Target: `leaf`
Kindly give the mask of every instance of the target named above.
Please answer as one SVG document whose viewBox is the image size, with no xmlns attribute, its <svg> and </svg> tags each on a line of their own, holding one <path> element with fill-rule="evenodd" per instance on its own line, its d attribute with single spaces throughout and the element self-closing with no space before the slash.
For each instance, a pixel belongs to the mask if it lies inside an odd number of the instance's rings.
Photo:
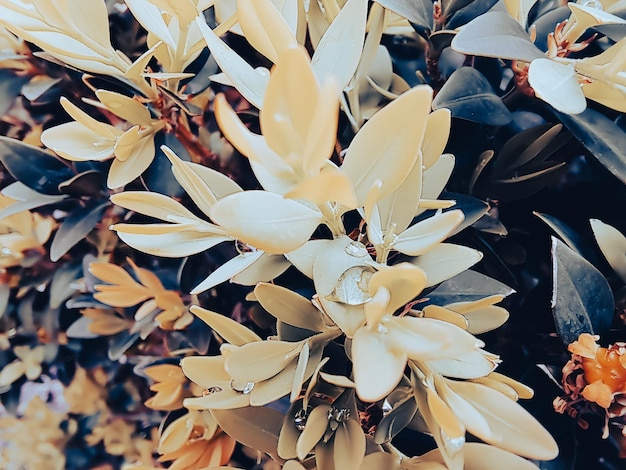
<svg viewBox="0 0 626 470">
<path fill-rule="evenodd" d="M 409 424 L 417 411 L 417 403 L 411 393 L 403 399 L 392 405 L 391 411 L 385 413 L 383 417 L 377 426 L 374 436 L 374 441 L 378 444 L 389 442 Z"/>
<path fill-rule="evenodd" d="M 59 308 L 66 299 L 80 289 L 75 281 L 83 277 L 82 263 L 70 263 L 72 262 L 61 265 L 54 273 L 50 286 L 50 297 L 49 304 L 51 309 Z M 0 312 L 4 311 L 0 305 Z M 1 312 L 0 317 L 2 316 Z"/>
<path fill-rule="evenodd" d="M 282 255 L 277 255 L 265 253 L 262 256 L 243 270 L 231 278 L 232 283 L 249 286 L 253 286 L 260 282 L 266 282 L 271 281 L 285 272 L 291 265 L 289 261 Z"/>
<path fill-rule="evenodd" d="M 323 82 L 329 74 L 336 77 L 339 90 L 343 90 L 348 84 L 356 71 L 362 52 L 365 36 L 368 4 L 360 0 L 348 0 L 329 26 L 318 44 L 311 60 L 311 64 L 318 81 Z"/>
<path fill-rule="evenodd" d="M 584 256 L 585 252 L 583 246 L 581 237 L 570 227 L 555 217 L 550 215 L 537 212 L 532 213 L 541 220 L 557 234 L 571 249 Z M 593 222 L 592 227 L 593 229 Z"/>
<path fill-rule="evenodd" d="M 213 57 L 223 71 L 228 77 L 235 88 L 252 104 L 259 109 L 262 109 L 263 99 L 269 78 L 254 69 L 234 51 L 227 45 L 211 30 L 202 17 L 197 17 L 196 22 L 210 50 Z"/>
<path fill-rule="evenodd" d="M 528 71 L 528 81 L 535 92 L 536 96 L 548 103 L 558 111 L 567 114 L 579 114 L 585 110 L 586 106 L 586 99 L 579 82 L 573 64 L 564 64 L 545 58 L 540 58 L 531 62 Z"/>
<path fill-rule="evenodd" d="M 336 429 L 334 443 L 334 463 L 336 469 L 357 470 L 360 468 L 366 451 L 366 441 L 364 433 L 359 422 L 355 419 L 349 419 L 344 422 Z"/>
<path fill-rule="evenodd" d="M 500 448 L 528 458 L 543 460 L 552 460 L 558 453 L 558 448 L 553 438 L 541 425 L 537 420 L 518 404 L 504 395 L 483 385 L 464 381 L 446 381 L 451 389 L 470 403 L 483 417 L 487 422 L 493 436 L 484 436 L 479 433 L 475 434 L 486 442 Z M 477 430 L 470 422 L 464 422 L 469 431 L 474 434 Z"/>
<path fill-rule="evenodd" d="M 283 419 L 283 414 L 269 407 L 247 407 L 243 408 L 230 410 L 212 410 L 211 412 L 218 422 L 223 431 L 237 441 L 244 445 L 261 452 L 265 452 L 271 455 L 277 456 L 277 448 L 278 438 Z"/>
<path fill-rule="evenodd" d="M 116 115 L 132 124 L 137 124 L 143 126 L 150 126 L 152 121 L 148 108 L 139 101 L 124 95 L 110 91 L 104 90 L 97 90 L 96 95 L 101 103 L 110 111 Z"/>
<path fill-rule="evenodd" d="M 464 271 L 482 259 L 482 253 L 478 251 L 464 246 L 445 243 L 441 243 L 426 253 L 418 257 L 411 260 L 411 262 L 425 271 L 427 275 L 427 287 L 434 285 L 451 278 Z"/>
<path fill-rule="evenodd" d="M 586 333 L 603 335 L 607 332 L 613 319 L 614 303 L 612 292 L 607 281 L 595 267 L 556 238 L 552 237 L 553 289 L 552 304 L 553 314 L 557 331 L 563 342 L 568 344 L 576 340 L 581 333 Z"/>
<path fill-rule="evenodd" d="M 557 113 L 558 118 L 599 162 L 621 181 L 626 184 L 626 133 L 613 121 L 601 113 L 593 109 L 587 108 L 583 113 L 572 115 Z"/>
<path fill-rule="evenodd" d="M 190 226 L 175 224 L 155 224 L 141 225 L 117 224 L 112 227 L 124 243 L 140 251 L 156 256 L 175 258 L 185 257 L 202 252 L 224 241 L 231 241 L 232 237 L 209 232 L 205 230 L 195 230 Z"/>
<path fill-rule="evenodd" d="M 499 126 L 508 124 L 512 118 L 511 114 L 498 95 L 496 95 L 487 79 L 477 70 L 471 67 L 461 67 L 455 71 L 445 83 L 433 101 L 433 109 L 448 108 L 454 117 L 488 125 Z"/>
<path fill-rule="evenodd" d="M 248 343 L 263 340 L 250 329 L 235 321 L 221 314 L 194 305 L 190 307 L 190 311 L 208 325 L 227 342 L 236 346 L 241 346 Z"/>
<path fill-rule="evenodd" d="M 323 320 L 321 312 L 306 298 L 284 287 L 273 284 L 259 283 L 255 287 L 254 291 L 256 298 L 264 309 L 278 319 L 288 324 L 297 327 L 317 332 L 326 330 Z"/>
<path fill-rule="evenodd" d="M 530 41 L 528 34 L 518 22 L 502 11 L 491 11 L 477 17 L 462 28 L 452 41 L 451 46 L 455 51 L 468 55 L 492 57 L 513 60 L 519 60 L 530 63 L 535 59 L 544 58 L 545 54 Z"/>
<path fill-rule="evenodd" d="M 306 457 L 322 438 L 328 427 L 329 423 L 328 414 L 331 410 L 331 406 L 322 404 L 315 407 L 310 413 L 307 419 L 306 425 L 299 437 L 296 444 L 296 451 L 299 459 L 304 460 Z"/>
<path fill-rule="evenodd" d="M 428 295 L 430 302 L 435 305 L 445 305 L 450 303 L 476 301 L 492 295 L 500 295 L 504 297 L 515 293 L 515 290 L 500 282 L 483 274 L 471 270 L 467 270 L 445 281 Z"/>
<path fill-rule="evenodd" d="M 169 197 L 162 194 L 144 191 L 125 191 L 127 192 L 118 193 L 111 196 L 111 201 L 115 204 L 132 211 L 168 222 L 175 222 L 179 223 L 183 222 L 192 223 L 200 219 L 187 209 L 180 203 Z"/>
<path fill-rule="evenodd" d="M 235 381 L 260 383 L 276 376 L 288 366 L 295 362 L 301 351 L 303 344 L 276 340 L 269 341 L 254 341 L 244 345 L 231 352 L 225 359 L 225 370 Z"/>
<path fill-rule="evenodd" d="M 596 240 L 604 256 L 615 272 L 619 275 L 622 280 L 626 283 L 626 237 L 616 229 L 610 225 L 604 223 L 597 219 L 591 219 L 590 222 Z"/>
<path fill-rule="evenodd" d="M 24 90 L 22 89 L 29 85 L 24 86 L 29 79 L 29 76 L 21 76 L 8 69 L 0 70 L 0 115 L 5 115 L 13 105 L 16 99 L 20 94 L 20 92 L 26 96 L 28 90 Z"/>
<path fill-rule="evenodd" d="M 459 210 L 454 210 L 428 218 L 413 225 L 399 235 L 392 245 L 393 249 L 405 254 L 413 256 L 418 256 L 424 254 L 435 245 L 449 236 L 452 232 L 464 219 L 463 212 Z"/>
<path fill-rule="evenodd" d="M 362 127 L 353 140 L 347 152 L 341 169 L 348 175 L 352 182 L 360 206 L 364 204 L 368 193 L 378 179 L 385 182 L 379 196 L 379 200 L 396 190 L 408 175 L 416 159 L 421 146 L 424 133 L 425 122 L 430 108 L 432 89 L 426 86 L 417 86 L 402 95 L 379 111 Z M 411 126 L 398 126 L 398 120 L 406 120 Z"/>
<path fill-rule="evenodd" d="M 291 199 L 286 199 L 277 194 L 264 191 L 246 191 L 240 193 L 236 193 L 225 197 L 212 206 L 210 213 L 211 219 L 223 227 L 230 235 L 269 253 L 280 254 L 292 251 L 304 244 L 322 221 L 322 217 L 319 212 Z"/>
<path fill-rule="evenodd" d="M 83 207 L 73 211 L 65 220 L 61 225 L 55 235 L 50 248 L 50 258 L 53 262 L 57 261 L 71 249 L 75 245 L 87 236 L 91 231 L 101 220 L 102 214 L 111 204 L 107 201 L 104 202 L 96 200 L 92 200 Z"/>
<path fill-rule="evenodd" d="M 433 17 L 433 3 L 429 0 L 376 0 L 377 3 L 390 10 L 411 22 L 430 30 L 432 29 Z"/>
<path fill-rule="evenodd" d="M 259 250 L 257 251 L 245 252 L 231 259 L 219 267 L 191 291 L 192 294 L 197 294 L 205 291 L 230 279 L 240 273 L 260 259 L 264 252 Z"/>
<path fill-rule="evenodd" d="M 49 195 L 59 195 L 58 185 L 75 175 L 73 171 L 50 153 L 41 149 L 7 137 L 0 136 L 0 160 L 13 177 L 35 191 Z"/>
<path fill-rule="evenodd" d="M 245 37 L 254 48 L 274 63 L 277 63 L 282 52 L 286 49 L 297 47 L 297 41 L 289 26 L 272 1 L 268 0 L 237 0 L 237 11 L 240 25 Z"/>
</svg>

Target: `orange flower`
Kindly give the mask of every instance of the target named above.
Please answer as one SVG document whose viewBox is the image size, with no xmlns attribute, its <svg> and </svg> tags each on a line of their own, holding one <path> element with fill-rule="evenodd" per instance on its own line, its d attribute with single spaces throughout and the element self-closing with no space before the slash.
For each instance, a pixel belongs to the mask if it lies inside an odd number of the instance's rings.
<svg viewBox="0 0 626 470">
<path fill-rule="evenodd" d="M 610 387 L 601 381 L 598 381 L 593 383 L 586 386 L 582 393 L 583 396 L 586 400 L 591 401 L 596 403 L 603 408 L 609 408 L 613 400 L 613 396 Z"/>
<path fill-rule="evenodd" d="M 579 334 L 579 339 L 575 341 L 568 346 L 568 351 L 572 353 L 583 357 L 590 358 L 594 358 L 599 347 L 595 342 L 599 340 L 599 336 L 586 333 Z"/>
</svg>

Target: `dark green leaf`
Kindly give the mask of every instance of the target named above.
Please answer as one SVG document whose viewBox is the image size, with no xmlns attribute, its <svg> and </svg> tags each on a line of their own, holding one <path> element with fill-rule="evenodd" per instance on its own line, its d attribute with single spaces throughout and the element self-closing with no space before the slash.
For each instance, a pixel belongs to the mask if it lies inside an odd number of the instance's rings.
<svg viewBox="0 0 626 470">
<path fill-rule="evenodd" d="M 568 344 L 576 340 L 581 333 L 587 333 L 603 335 L 608 329 L 612 321 L 614 309 L 613 297 L 609 284 L 599 271 L 590 263 L 569 248 L 561 241 L 552 237 L 553 283 L 552 309 L 557 331 L 564 343 Z"/>
<path fill-rule="evenodd" d="M 70 167 L 66 165 L 51 154 L 41 149 L 7 137 L 1 136 L 0 141 L 0 160 L 13 177 L 35 191 L 46 194 L 53 195 L 59 195 L 58 185 L 71 178 L 74 174 Z"/>
<path fill-rule="evenodd" d="M 532 212 L 536 216 L 552 229 L 568 246 L 570 248 L 578 253 L 583 256 L 582 243 L 581 237 L 570 227 L 555 217 L 550 215 L 537 212 Z"/>
<path fill-rule="evenodd" d="M 6 114 L 13 105 L 23 86 L 28 81 L 28 77 L 24 76 L 19 76 L 9 70 L 3 69 L 5 70 L 0 70 L 0 115 Z"/>
<path fill-rule="evenodd" d="M 587 108 L 583 113 L 576 115 L 557 114 L 560 120 L 597 160 L 603 165 L 617 178 L 626 184 L 626 135 L 618 125 L 606 116 L 595 110 Z"/>
<path fill-rule="evenodd" d="M 61 304 L 75 292 L 79 289 L 78 288 L 76 281 L 83 276 L 82 267 L 82 263 L 66 263 L 56 270 L 51 281 L 49 305 L 51 309 L 55 309 L 61 306 Z"/>
<path fill-rule="evenodd" d="M 390 441 L 411 422 L 417 410 L 417 403 L 412 394 L 394 404 L 391 411 L 385 415 L 377 426 L 374 437 L 374 441 L 378 444 L 382 444 Z"/>
<path fill-rule="evenodd" d="M 180 197 L 185 193 L 184 190 L 177 181 L 174 176 L 171 169 L 171 163 L 161 149 L 161 145 L 165 145 L 171 149 L 184 161 L 190 161 L 190 157 L 186 149 L 174 135 L 169 133 L 165 134 L 159 133 L 155 138 L 156 153 L 153 161 L 141 177 L 147 189 L 151 191 L 167 195 L 173 197 Z"/>
<path fill-rule="evenodd" d="M 453 12 L 445 11 L 446 19 L 446 28 L 455 29 L 466 24 L 472 20 L 490 10 L 499 0 L 474 0 L 467 5 Z"/>
<path fill-rule="evenodd" d="M 500 98 L 496 95 L 487 79 L 478 71 L 470 67 L 462 67 L 454 72 L 438 93 L 433 101 L 433 109 L 446 108 L 450 109 L 453 117 L 488 125 L 498 126 L 505 125 L 511 121 L 511 114 Z"/>
<path fill-rule="evenodd" d="M 58 188 L 60 193 L 78 196 L 96 196 L 102 192 L 104 180 L 103 174 L 95 170 L 88 170 L 72 177 L 68 180 L 61 183 Z"/>
<path fill-rule="evenodd" d="M 500 295 L 507 296 L 515 293 L 515 290 L 496 280 L 473 270 L 468 270 L 450 279 L 446 280 L 433 291 L 428 294 L 429 302 L 436 305 L 444 305 L 450 303 L 471 301 L 478 300 L 493 295 Z"/>
<path fill-rule="evenodd" d="M 76 244 L 88 234 L 101 219 L 102 214 L 106 208 L 111 204 L 108 201 L 104 202 L 95 200 L 89 202 L 86 206 L 80 209 L 73 211 L 69 217 L 63 222 L 56 233 L 50 249 L 50 257 L 52 261 L 56 262 Z"/>
</svg>

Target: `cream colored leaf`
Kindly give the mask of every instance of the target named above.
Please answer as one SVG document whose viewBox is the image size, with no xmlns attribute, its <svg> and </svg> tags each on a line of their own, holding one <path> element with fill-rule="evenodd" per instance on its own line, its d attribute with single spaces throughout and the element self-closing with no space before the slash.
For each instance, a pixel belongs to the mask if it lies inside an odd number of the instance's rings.
<svg viewBox="0 0 626 470">
<path fill-rule="evenodd" d="M 291 171 L 290 167 L 269 147 L 263 136 L 251 133 L 245 126 L 227 102 L 224 96 L 220 94 L 215 98 L 215 116 L 221 130 L 226 138 L 230 141 L 233 146 L 252 161 L 256 162 L 265 167 L 270 168 L 277 173 Z"/>
<path fill-rule="evenodd" d="M 163 18 L 161 11 L 154 3 L 146 0 L 130 0 L 126 2 L 132 14 L 143 27 L 169 46 L 172 50 L 176 50 L 176 42 Z"/>
<path fill-rule="evenodd" d="M 156 233 L 135 233 L 123 232 L 120 224 L 113 226 L 113 230 L 118 230 L 118 235 L 123 242 L 138 250 L 152 255 L 173 258 L 180 258 L 204 251 L 216 245 L 225 241 L 232 241 L 231 237 L 212 233 L 202 232 L 194 230 L 164 232 Z M 176 224 L 171 226 L 175 228 Z"/>
<path fill-rule="evenodd" d="M 331 74 L 335 76 L 340 90 L 344 89 L 350 81 L 358 66 L 364 44 L 367 16 L 367 3 L 360 0 L 348 0 L 327 29 L 321 39 L 312 58 L 312 67 L 321 83 L 326 76 Z"/>
<path fill-rule="evenodd" d="M 224 369 L 224 356 L 189 356 L 181 359 L 180 364 L 182 371 L 186 378 L 200 386 L 206 388 L 223 383 L 229 383 L 230 377 Z M 244 328 L 241 324 L 240 327 Z"/>
<path fill-rule="evenodd" d="M 218 200 L 202 178 L 194 172 L 193 168 L 187 165 L 167 146 L 161 146 L 161 149 L 170 161 L 172 165 L 172 170 L 176 179 L 191 198 L 196 205 L 208 217 L 211 206 Z"/>
<path fill-rule="evenodd" d="M 528 70 L 528 81 L 537 96 L 552 106 L 558 111 L 568 114 L 578 114 L 582 112 L 586 109 L 586 101 L 585 96 L 580 87 L 575 70 L 573 65 L 560 63 L 546 58 L 532 60 Z"/>
<path fill-rule="evenodd" d="M 338 99 L 337 92 L 338 88 L 335 80 L 327 76 L 322 85 L 316 105 L 310 118 L 309 128 L 304 143 L 304 154 L 302 158 L 303 168 L 306 174 L 312 174 L 319 170 L 328 160 L 332 154 L 336 142 L 336 138 L 338 122 Z"/>
<path fill-rule="evenodd" d="M 313 114 L 318 103 L 320 93 L 318 84 L 312 71 L 308 54 L 303 48 L 285 50 L 281 55 L 280 61 L 272 71 L 260 115 L 260 127 L 269 147 L 282 157 L 287 162 L 294 161 L 289 164 L 294 167 L 303 163 L 295 161 L 295 157 L 304 155 L 304 147 L 312 121 Z"/>
<path fill-rule="evenodd" d="M 425 272 L 414 265 L 409 263 L 402 263 L 389 267 L 385 267 L 373 274 L 369 282 L 369 292 L 374 296 L 379 288 L 383 287 L 387 289 L 391 296 L 387 306 L 387 312 L 393 312 L 411 300 L 419 295 L 427 284 L 427 280 Z"/>
<path fill-rule="evenodd" d="M 257 251 L 245 252 L 231 259 L 220 266 L 191 291 L 192 294 L 198 294 L 214 287 L 232 278 L 246 269 L 258 260 L 265 252 L 259 250 Z"/>
<path fill-rule="evenodd" d="M 122 131 L 111 125 L 99 122 L 90 116 L 68 100 L 67 98 L 61 96 L 60 103 L 64 109 L 74 120 L 79 122 L 84 126 L 100 136 L 110 138 L 115 138 L 122 134 Z"/>
<path fill-rule="evenodd" d="M 439 215 L 436 215 L 413 225 L 399 235 L 395 240 L 392 246 L 395 250 L 408 255 L 417 256 L 424 254 L 437 244 L 449 236 L 453 231 L 464 219 L 464 215 L 462 211 L 458 210 L 452 210 Z"/>
<path fill-rule="evenodd" d="M 424 317 L 448 322 L 453 324 L 465 330 L 469 329 L 468 328 L 468 322 L 464 316 L 458 313 L 448 309 L 435 305 L 428 305 L 421 311 Z"/>
<path fill-rule="evenodd" d="M 620 232 L 612 226 L 604 223 L 597 219 L 591 219 L 590 221 L 594 236 L 604 256 L 614 270 L 625 283 L 626 281 L 626 237 Z"/>
<path fill-rule="evenodd" d="M 342 168 L 352 181 L 360 205 L 364 204 L 367 194 L 377 179 L 385 182 L 380 195 L 381 198 L 395 191 L 408 175 L 418 155 L 423 137 L 424 123 L 430 109 L 432 90 L 426 86 L 417 86 L 399 97 L 376 113 L 358 132 L 347 151 Z M 399 121 L 411 122 L 411 126 L 398 125 Z"/>
<path fill-rule="evenodd" d="M 473 379 L 485 376 L 493 371 L 499 362 L 496 356 L 492 356 L 480 350 L 467 352 L 461 356 L 455 358 L 439 360 L 429 361 L 429 367 L 445 376 L 461 379 Z"/>
<path fill-rule="evenodd" d="M 439 158 L 443 152 L 447 143 L 450 134 L 451 118 L 450 109 L 442 108 L 434 111 L 428 116 L 426 121 L 424 139 L 422 144 L 423 164 L 426 170 L 430 168 Z"/>
<path fill-rule="evenodd" d="M 25 373 L 26 369 L 24 362 L 19 360 L 15 360 L 5 366 L 0 372 L 0 387 L 5 387 L 11 384 L 20 378 Z"/>
<path fill-rule="evenodd" d="M 354 209 L 357 205 L 357 201 L 350 181 L 345 174 L 331 166 L 327 166 L 314 176 L 303 180 L 292 190 L 285 194 L 284 197 L 295 199 L 304 199 L 312 202 L 319 206 L 331 201 L 341 204 L 348 209 Z"/>
<path fill-rule="evenodd" d="M 454 169 L 455 159 L 452 154 L 442 154 L 428 169 L 424 171 L 422 190 L 422 199 L 436 199 L 441 193 L 445 187 Z"/>
<path fill-rule="evenodd" d="M 304 384 L 306 371 L 309 359 L 310 349 L 307 341 L 303 346 L 302 350 L 298 358 L 297 364 L 290 396 L 290 402 L 293 403 L 298 399 L 302 391 L 303 385 Z"/>
<path fill-rule="evenodd" d="M 229 234 L 264 251 L 277 254 L 289 252 L 294 250 L 306 242 L 323 219 L 319 212 L 293 200 L 286 199 L 277 194 L 264 191 L 247 191 L 240 193 L 236 193 L 225 197 L 212 206 L 210 213 L 213 220 L 227 230 Z"/>
<path fill-rule="evenodd" d="M 304 460 L 306 457 L 322 438 L 328 426 L 328 414 L 332 408 L 328 405 L 319 405 L 314 408 L 308 416 L 305 428 L 298 439 L 296 446 L 297 455 L 300 460 Z"/>
<path fill-rule="evenodd" d="M 422 163 L 422 153 L 418 151 L 418 155 L 413 166 L 402 184 L 393 192 L 381 200 L 378 201 L 377 206 L 380 222 L 382 232 L 387 233 L 393 225 L 395 234 L 403 232 L 409 225 L 417 212 L 422 190 L 422 176 L 423 172 Z M 369 222 L 370 217 L 366 218 Z"/>
<path fill-rule="evenodd" d="M 148 126 L 152 123 L 149 110 L 137 100 L 117 93 L 105 90 L 97 90 L 96 95 L 101 103 L 110 111 L 119 117 L 133 124 L 144 126 Z"/>
<path fill-rule="evenodd" d="M 496 438 L 495 439 L 478 436 L 486 442 L 500 448 L 528 458 L 540 460 L 550 460 L 556 457 L 558 453 L 558 447 L 551 435 L 545 430 L 537 420 L 518 404 L 500 393 L 482 385 L 469 382 L 449 381 L 448 383 L 451 389 L 462 396 L 475 408 L 480 412 L 487 421 Z"/>
<path fill-rule="evenodd" d="M 44 145 L 65 159 L 73 161 L 85 161 L 89 160 L 100 161 L 113 157 L 116 142 L 115 138 L 102 136 L 93 132 L 81 123 L 77 122 L 70 122 L 46 129 L 41 136 L 41 140 Z"/>
<path fill-rule="evenodd" d="M 366 328 L 359 328 L 354 334 L 352 341 L 351 352 L 353 363 L 353 371 L 357 394 L 362 401 L 372 403 L 382 399 L 393 390 L 400 380 L 406 366 L 407 356 L 401 352 L 393 352 L 389 350 L 386 336 L 375 331 L 371 331 Z"/>
<path fill-rule="evenodd" d="M 495 372 L 493 372 L 486 377 L 492 381 L 497 381 L 507 385 L 512 388 L 521 399 L 529 399 L 533 397 L 534 393 L 533 389 L 505 375 Z"/>
<path fill-rule="evenodd" d="M 116 154 L 121 151 L 128 157 L 125 161 L 118 158 L 114 159 L 110 168 L 107 180 L 107 186 L 112 189 L 121 187 L 131 182 L 142 174 L 150 165 L 154 159 L 155 155 L 154 133 L 147 133 L 142 135 L 137 134 L 137 139 L 133 139 L 129 146 L 121 148 L 119 138 L 116 147 Z M 125 135 L 133 135 L 135 131 L 131 129 Z"/>
<path fill-rule="evenodd" d="M 501 450 L 496 447 L 479 443 L 466 443 L 463 449 L 465 465 L 465 470 L 500 470 L 504 468 L 508 470 L 537 470 L 537 467 L 531 462 L 512 453 Z"/>
<path fill-rule="evenodd" d="M 190 413 L 187 413 L 170 423 L 163 432 L 159 440 L 158 448 L 158 452 L 162 454 L 175 451 L 181 448 L 188 441 L 194 426 L 194 419 Z"/>
<path fill-rule="evenodd" d="M 357 470 L 360 468 L 364 458 L 366 447 L 366 441 L 364 433 L 359 422 L 355 419 L 348 419 L 337 428 L 335 432 L 334 449 L 334 461 L 336 469 Z"/>
<path fill-rule="evenodd" d="M 220 172 L 203 165 L 191 162 L 185 162 L 205 183 L 214 195 L 217 200 L 227 195 L 243 191 L 241 187 L 232 179 Z"/>
<path fill-rule="evenodd" d="M 507 310 L 501 307 L 495 306 L 491 306 L 465 313 L 462 315 L 468 320 L 468 331 L 473 334 L 481 334 L 496 329 L 506 322 L 509 317 L 509 314 Z M 450 308 L 454 309 L 451 305 Z"/>
<path fill-rule="evenodd" d="M 400 470 L 401 457 L 385 452 L 373 452 L 367 455 L 366 455 L 362 463 L 360 470 L 379 470 L 383 469 L 388 470 Z"/>
<path fill-rule="evenodd" d="M 324 250 L 324 246 L 331 242 L 329 240 L 318 239 L 320 240 L 310 240 L 297 249 L 287 253 L 285 253 L 285 257 L 301 272 L 311 279 L 313 278 L 313 268 L 315 257 L 319 251 Z"/>
<path fill-rule="evenodd" d="M 324 331 L 326 328 L 324 324 L 321 312 L 306 298 L 284 287 L 273 284 L 259 283 L 254 290 L 256 298 L 264 309 L 278 319 L 290 325 L 301 328 L 317 332 Z"/>
<path fill-rule="evenodd" d="M 421 268 L 426 272 L 428 283 L 427 287 L 440 283 L 464 271 L 482 259 L 482 253 L 476 250 L 463 246 L 445 243 L 442 243 L 432 248 L 429 252 L 411 260 L 415 265 Z"/>
<path fill-rule="evenodd" d="M 124 284 L 131 285 L 136 285 L 137 283 L 129 273 L 123 268 L 115 264 L 102 262 L 94 262 L 89 264 L 89 272 L 94 276 L 101 280 L 110 284 L 120 285 Z"/>
<path fill-rule="evenodd" d="M 427 400 L 429 410 L 433 417 L 441 427 L 447 438 L 452 439 L 465 439 L 465 427 L 459 420 L 449 407 L 435 391 L 430 388 L 426 388 Z"/>
<path fill-rule="evenodd" d="M 208 325 L 219 335 L 230 344 L 237 346 L 242 346 L 252 342 L 261 341 L 263 340 L 250 329 L 235 321 L 221 314 L 194 305 L 190 307 L 190 311 Z"/>
<path fill-rule="evenodd" d="M 258 73 L 234 51 L 227 45 L 211 30 L 202 17 L 198 17 L 196 22 L 211 52 L 212 56 L 237 90 L 252 104 L 259 109 L 262 109 L 263 99 L 268 82 L 268 78 Z"/>
<path fill-rule="evenodd" d="M 225 363 L 225 369 L 234 380 L 246 382 L 259 382 L 270 379 L 282 371 L 288 365 L 296 360 L 302 349 L 303 343 L 294 343 L 283 341 L 274 340 L 272 341 L 254 341 L 244 345 L 230 353 L 226 358 Z"/>
<path fill-rule="evenodd" d="M 110 199 L 115 204 L 129 210 L 165 221 L 169 222 L 178 223 L 182 222 L 193 223 L 197 221 L 204 222 L 187 209 L 180 203 L 169 197 L 158 193 L 142 191 L 128 191 L 112 195 Z"/>
<path fill-rule="evenodd" d="M 282 255 L 277 255 L 264 253 L 260 258 L 242 271 L 231 278 L 231 282 L 237 284 L 251 286 L 255 285 L 260 282 L 267 282 L 272 280 L 284 273 L 290 266 L 289 261 Z"/>
<path fill-rule="evenodd" d="M 268 0 L 237 0 L 237 11 L 241 28 L 246 38 L 255 49 L 273 62 L 277 63 L 280 55 L 285 49 L 294 48 L 298 46 L 297 42 L 289 26 L 272 1 Z"/>
</svg>

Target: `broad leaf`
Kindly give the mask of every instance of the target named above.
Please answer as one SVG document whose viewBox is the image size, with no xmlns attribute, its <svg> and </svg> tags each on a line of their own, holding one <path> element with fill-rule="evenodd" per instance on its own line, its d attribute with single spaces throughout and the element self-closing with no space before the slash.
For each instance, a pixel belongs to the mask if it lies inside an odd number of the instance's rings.
<svg viewBox="0 0 626 470">
<path fill-rule="evenodd" d="M 511 114 L 498 95 L 496 95 L 487 79 L 477 70 L 471 67 L 461 67 L 450 76 L 433 101 L 433 109 L 448 108 L 454 117 L 488 125 L 499 126 L 508 124 L 512 119 Z"/>
<path fill-rule="evenodd" d="M 451 45 L 455 51 L 468 55 L 483 56 L 514 60 L 519 60 L 531 63 L 534 59 L 546 57 L 544 53 L 531 42 L 528 34 L 518 22 L 502 11 L 491 11 L 479 16 L 464 26 L 454 38 Z"/>
<path fill-rule="evenodd" d="M 611 266 L 624 282 L 626 282 L 626 237 L 615 228 L 596 219 L 591 219 L 590 222 L 597 242 L 603 254 Z"/>
<path fill-rule="evenodd" d="M 599 271 L 590 263 L 570 249 L 561 241 L 552 237 L 553 288 L 552 307 L 557 331 L 563 342 L 568 344 L 576 340 L 581 333 L 587 333 L 603 335 L 608 329 L 613 319 L 614 305 L 613 297 L 609 284 Z"/>
<path fill-rule="evenodd" d="M 98 200 L 94 200 L 89 202 L 86 206 L 73 211 L 70 215 L 61 225 L 55 235 L 50 248 L 50 258 L 53 262 L 57 261 L 70 250 L 73 246 L 86 237 L 101 219 L 103 213 L 111 204 L 107 201 L 103 202 Z"/>
<path fill-rule="evenodd" d="M 241 346 L 250 342 L 261 341 L 261 338 L 250 329 L 235 321 L 223 315 L 194 305 L 189 310 L 208 325 L 220 336 L 229 343 L 236 346 Z"/>
<path fill-rule="evenodd" d="M 60 184 L 74 176 L 74 171 L 50 153 L 41 149 L 7 137 L 0 136 L 0 160 L 14 178 L 37 192 L 50 195 L 60 195 L 58 188 Z"/>
</svg>

